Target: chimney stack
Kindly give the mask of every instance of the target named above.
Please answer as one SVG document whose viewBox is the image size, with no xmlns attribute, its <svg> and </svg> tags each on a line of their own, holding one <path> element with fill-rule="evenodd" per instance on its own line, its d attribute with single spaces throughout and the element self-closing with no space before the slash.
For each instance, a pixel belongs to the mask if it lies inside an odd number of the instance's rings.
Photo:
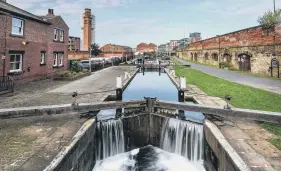
<svg viewBox="0 0 281 172">
<path fill-rule="evenodd" d="M 48 9 L 48 15 L 54 15 L 54 10 L 52 9 Z"/>
</svg>

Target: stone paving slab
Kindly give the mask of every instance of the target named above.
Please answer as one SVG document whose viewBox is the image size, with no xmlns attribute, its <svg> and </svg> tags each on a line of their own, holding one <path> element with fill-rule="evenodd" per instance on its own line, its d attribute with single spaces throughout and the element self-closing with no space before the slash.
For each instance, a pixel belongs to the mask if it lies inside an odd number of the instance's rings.
<svg viewBox="0 0 281 172">
<path fill-rule="evenodd" d="M 0 166 L 0 170 L 43 170 L 52 160 L 62 147 L 68 144 L 76 133 L 86 120 L 87 119 L 80 119 L 77 113 L 68 114 L 50 115 L 36 117 L 20 118 L 0 120 L 0 149 L 1 155 Z"/>
<path fill-rule="evenodd" d="M 70 114 L 65 114 L 19 118 L 0 120 L 0 152 L 1 156 L 0 163 L 0 170 L 24 170 L 28 171 L 33 170 L 42 170 L 48 165 L 64 146 L 68 145 L 72 140 L 73 137 L 81 127 L 87 120 L 85 119 L 80 119 L 80 114 L 74 113 L 68 113 Z M 74 99 L 71 95 L 72 91 L 77 90 L 78 94 L 82 92 L 87 94 L 78 95 L 77 99 L 77 103 L 101 102 L 109 95 L 115 94 L 115 91 L 107 91 L 116 87 L 116 77 L 121 75 L 123 79 L 125 72 L 133 73 L 136 67 L 121 66 L 123 67 L 115 67 L 107 68 L 103 73 L 103 70 L 93 73 L 89 78 L 85 78 L 77 81 L 69 82 L 63 82 L 50 80 L 46 80 L 29 83 L 18 88 L 15 94 L 6 95 L 0 97 L 0 108 L 5 108 L 29 106 L 51 105 L 62 104 L 68 104 L 73 103 Z M 91 84 L 91 89 L 85 90 L 88 84 Z M 96 90 L 102 93 L 92 93 L 92 91 L 96 91 Z"/>
</svg>

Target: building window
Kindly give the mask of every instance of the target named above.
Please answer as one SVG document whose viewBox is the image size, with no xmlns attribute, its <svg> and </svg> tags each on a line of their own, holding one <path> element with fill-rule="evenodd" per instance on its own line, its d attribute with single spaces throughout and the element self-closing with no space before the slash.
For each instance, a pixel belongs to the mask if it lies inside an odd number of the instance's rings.
<svg viewBox="0 0 281 172">
<path fill-rule="evenodd" d="M 54 67 L 61 66 L 63 66 L 63 59 L 64 53 L 54 53 L 53 64 Z"/>
<path fill-rule="evenodd" d="M 22 54 L 11 54 L 10 57 L 10 72 L 18 72 L 22 71 Z"/>
<path fill-rule="evenodd" d="M 40 64 L 46 64 L 46 53 L 45 52 L 41 52 L 41 59 Z"/>
<path fill-rule="evenodd" d="M 54 53 L 53 60 L 53 66 L 57 66 L 58 64 L 58 54 L 56 53 Z"/>
<path fill-rule="evenodd" d="M 59 55 L 58 53 L 59 61 L 59 66 L 63 66 L 63 54 L 61 52 Z"/>
<path fill-rule="evenodd" d="M 16 18 L 12 18 L 12 34 L 15 35 L 19 35 L 23 36 L 24 22 L 23 20 Z"/>
<path fill-rule="evenodd" d="M 59 31 L 60 37 L 60 41 L 63 42 L 64 40 L 64 31 L 62 30 Z"/>
<path fill-rule="evenodd" d="M 59 31 L 58 29 L 54 29 L 54 40 L 57 41 L 58 41 Z"/>
</svg>

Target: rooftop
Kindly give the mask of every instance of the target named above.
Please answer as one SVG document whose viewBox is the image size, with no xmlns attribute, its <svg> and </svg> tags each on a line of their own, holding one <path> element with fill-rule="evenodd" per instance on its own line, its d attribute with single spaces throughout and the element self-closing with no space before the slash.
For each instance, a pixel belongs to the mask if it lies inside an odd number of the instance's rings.
<svg viewBox="0 0 281 172">
<path fill-rule="evenodd" d="M 50 24 L 50 23 L 47 18 L 44 18 L 33 14 L 21 9 L 10 4 L 6 2 L 2 1 L 0 1 L 0 11 L 8 12 L 9 13 L 23 17 L 32 19 L 46 24 Z"/>
</svg>

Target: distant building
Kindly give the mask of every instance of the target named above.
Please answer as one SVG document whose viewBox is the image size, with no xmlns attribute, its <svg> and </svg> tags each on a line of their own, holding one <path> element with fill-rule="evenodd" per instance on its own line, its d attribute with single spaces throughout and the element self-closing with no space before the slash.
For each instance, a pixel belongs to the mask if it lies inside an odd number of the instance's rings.
<svg viewBox="0 0 281 172">
<path fill-rule="evenodd" d="M 158 53 L 161 54 L 168 54 L 168 45 L 166 44 L 162 44 L 158 46 Z"/>
<path fill-rule="evenodd" d="M 63 19 L 59 16 L 54 15 L 54 10 L 49 8 L 47 16 L 38 16 L 14 6 L 4 1 L 0 1 L 0 57 L 6 59 L 4 64 L 4 60 L 0 60 L 0 66 L 1 76 L 3 70 L 4 76 L 10 76 L 16 82 L 21 83 L 44 78 L 54 75 L 59 71 L 66 70 L 67 66 L 69 28 Z"/>
<path fill-rule="evenodd" d="M 184 38 L 180 40 L 179 39 L 178 44 L 177 51 L 182 51 L 185 47 L 186 49 L 186 47 L 190 42 L 191 39 L 189 38 Z"/>
<path fill-rule="evenodd" d="M 197 32 L 193 32 L 195 33 L 190 33 L 190 41 L 191 43 L 195 42 L 200 41 L 202 40 L 201 35 L 201 33 Z"/>
<path fill-rule="evenodd" d="M 137 46 L 136 51 L 137 52 L 140 54 L 143 54 L 145 52 L 156 52 L 157 50 L 157 46 L 155 44 L 151 43 L 147 44 L 145 43 L 141 43 Z"/>
<path fill-rule="evenodd" d="M 171 40 L 169 44 L 171 50 L 172 49 L 173 51 L 174 48 L 178 46 L 178 40 Z"/>
<path fill-rule="evenodd" d="M 103 46 L 99 49 L 103 52 L 98 56 L 103 57 L 132 57 L 134 54 L 133 49 L 131 47 L 127 46 L 112 44 L 107 44 Z"/>
<path fill-rule="evenodd" d="M 68 50 L 71 51 L 79 51 L 80 49 L 80 38 L 79 37 L 75 37 L 69 36 L 68 46 Z"/>
</svg>

